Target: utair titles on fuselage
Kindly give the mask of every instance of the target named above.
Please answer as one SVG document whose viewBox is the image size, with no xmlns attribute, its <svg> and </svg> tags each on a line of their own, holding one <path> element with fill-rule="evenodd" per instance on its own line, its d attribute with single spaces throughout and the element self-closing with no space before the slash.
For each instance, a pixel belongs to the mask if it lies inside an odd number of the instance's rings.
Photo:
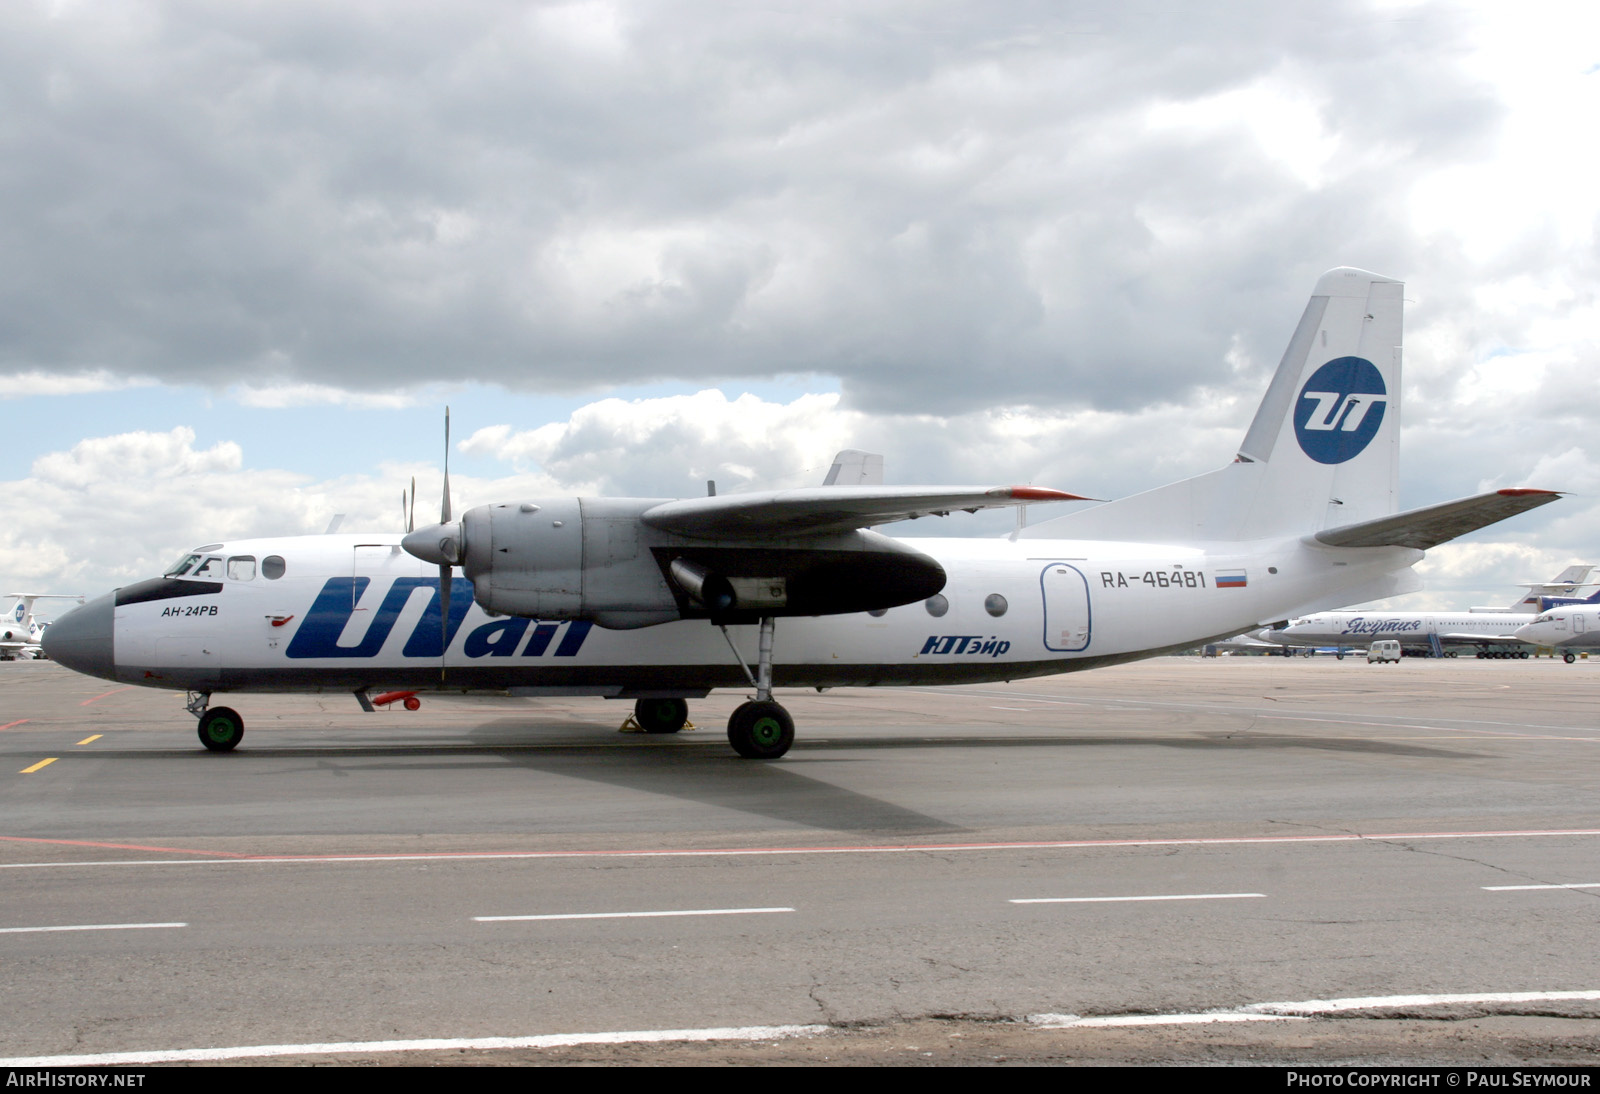
<svg viewBox="0 0 1600 1094">
<path fill-rule="evenodd" d="M 1032 525 L 1003 539 L 890 540 L 871 527 L 930 514 L 1075 498 L 1035 487 L 886 487 L 872 483 L 684 499 L 546 498 L 478 506 L 452 520 L 447 480 L 441 521 L 406 534 L 337 535 L 213 543 L 195 550 L 165 576 L 122 588 L 65 616 L 45 636 L 49 655 L 77 670 L 128 683 L 187 691 L 206 747 L 228 751 L 243 736 L 238 712 L 209 704 L 216 693 L 350 691 L 363 702 L 378 688 L 631 698 L 644 729 L 672 733 L 685 723 L 688 701 L 721 687 L 755 692 L 729 719 L 728 740 L 743 757 L 774 759 L 788 751 L 795 731 L 773 688 L 950 684 L 1023 678 L 1125 662 L 1231 635 L 1266 622 L 1418 588 L 1412 568 L 1427 547 L 1557 498 L 1546 490 L 1505 490 L 1397 513 L 1402 283 L 1346 267 L 1321 277 L 1233 462 L 1207 474 Z"/>
</svg>

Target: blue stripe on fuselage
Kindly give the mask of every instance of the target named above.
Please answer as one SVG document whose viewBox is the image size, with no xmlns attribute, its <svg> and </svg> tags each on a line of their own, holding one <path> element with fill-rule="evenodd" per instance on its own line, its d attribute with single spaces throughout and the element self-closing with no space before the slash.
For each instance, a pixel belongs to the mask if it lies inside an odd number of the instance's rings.
<svg viewBox="0 0 1600 1094">
<path fill-rule="evenodd" d="M 474 589 L 469 579 L 452 579 L 450 617 L 443 628 L 438 579 L 431 577 L 405 577 L 394 579 L 357 644 L 340 646 L 339 639 L 356 613 L 356 606 L 372 580 L 366 577 L 335 577 L 327 580 L 284 653 L 294 659 L 331 658 L 376 658 L 389 638 L 397 620 L 415 590 L 426 589 L 430 594 L 427 606 L 405 642 L 400 655 L 407 658 L 438 658 L 454 639 L 472 608 Z M 470 658 L 512 655 L 527 629 L 528 620 L 494 619 L 474 629 L 464 641 L 464 654 Z M 593 624 L 577 621 L 570 624 L 554 656 L 575 656 Z M 557 625 L 539 623 L 523 656 L 540 656 L 548 646 Z"/>
</svg>

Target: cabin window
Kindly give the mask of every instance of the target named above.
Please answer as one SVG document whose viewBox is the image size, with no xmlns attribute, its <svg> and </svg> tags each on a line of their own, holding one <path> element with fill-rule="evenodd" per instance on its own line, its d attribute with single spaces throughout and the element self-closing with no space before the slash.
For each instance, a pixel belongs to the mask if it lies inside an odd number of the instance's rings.
<svg viewBox="0 0 1600 1094">
<path fill-rule="evenodd" d="M 992 616 L 997 618 L 1004 615 L 1008 609 L 1008 602 L 1003 595 L 995 593 L 989 595 L 984 602 L 985 610 Z"/>
<path fill-rule="evenodd" d="M 229 558 L 227 564 L 227 575 L 230 580 L 239 581 L 249 581 L 254 579 L 256 568 L 256 556 L 242 555 Z"/>
<path fill-rule="evenodd" d="M 281 556 L 273 555 L 264 558 L 261 562 L 261 573 L 264 578 L 274 580 L 281 578 L 286 571 L 286 562 Z"/>
<path fill-rule="evenodd" d="M 936 594 L 925 601 L 925 607 L 930 615 L 936 618 L 945 616 L 949 609 L 949 601 L 943 594 Z"/>
</svg>

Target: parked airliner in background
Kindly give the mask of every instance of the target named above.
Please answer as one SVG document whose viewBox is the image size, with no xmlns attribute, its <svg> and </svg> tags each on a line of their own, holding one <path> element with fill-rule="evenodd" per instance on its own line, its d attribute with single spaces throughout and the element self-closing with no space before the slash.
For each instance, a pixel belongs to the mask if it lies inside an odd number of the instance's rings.
<svg viewBox="0 0 1600 1094">
<path fill-rule="evenodd" d="M 52 599 L 74 600 L 81 605 L 85 599 L 82 594 L 48 594 L 13 593 L 4 594 L 4 598 L 15 598 L 16 602 L 0 624 L 0 660 L 34 659 L 43 656 L 40 640 L 50 623 L 39 621 L 34 615 L 33 606 L 37 601 Z"/>
<path fill-rule="evenodd" d="M 1555 499 L 1552 491 L 1511 488 L 1397 514 L 1402 283 L 1343 267 L 1321 277 L 1232 463 L 1206 474 L 1023 528 L 1002 539 L 889 539 L 870 527 L 959 510 L 1077 499 L 1045 488 L 835 486 L 679 499 L 544 497 L 477 506 L 452 520 L 447 465 L 441 522 L 409 532 L 214 542 L 194 549 L 161 577 L 126 586 L 67 615 L 46 634 L 46 650 L 63 664 L 110 680 L 187 691 L 206 748 L 231 750 L 244 731 L 237 711 L 208 705 L 215 693 L 333 691 L 435 690 L 631 698 L 643 728 L 670 734 L 685 724 L 688 699 L 747 685 L 755 695 L 729 718 L 729 743 L 745 758 L 778 758 L 792 745 L 793 720 L 773 696 L 774 687 L 912 685 L 1007 680 L 1122 663 L 1223 638 L 1272 620 L 1411 591 L 1421 584 L 1411 569 L 1429 547 Z"/>
<path fill-rule="evenodd" d="M 1376 611 L 1328 612 L 1288 620 L 1288 624 L 1258 632 L 1257 637 L 1289 647 L 1364 649 L 1376 640 L 1398 639 L 1406 652 L 1453 657 L 1460 648 L 1474 648 L 1478 657 L 1505 658 L 1529 656 L 1523 641 L 1515 636 L 1516 630 L 1543 607 L 1573 602 L 1572 594 L 1584 581 L 1594 566 L 1580 564 L 1569 567 L 1547 583 L 1527 583 L 1525 592 L 1506 609 L 1475 608 L 1467 612 Z"/>
<path fill-rule="evenodd" d="M 1560 651 L 1567 664 L 1574 663 L 1579 652 L 1600 649 L 1600 591 L 1585 600 L 1566 603 L 1542 612 L 1534 619 L 1518 629 L 1515 634 L 1519 641 Z"/>
</svg>

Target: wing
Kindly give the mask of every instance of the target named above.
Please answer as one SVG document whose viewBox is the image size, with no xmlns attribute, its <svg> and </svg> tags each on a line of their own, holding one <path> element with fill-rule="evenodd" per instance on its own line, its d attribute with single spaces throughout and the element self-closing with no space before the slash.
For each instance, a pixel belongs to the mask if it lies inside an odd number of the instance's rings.
<svg viewBox="0 0 1600 1094">
<path fill-rule="evenodd" d="M 970 512 L 1037 502 L 1094 500 L 1057 490 L 1027 486 L 993 487 L 934 487 L 898 488 L 834 486 L 726 495 L 670 501 L 648 509 L 639 517 L 643 523 L 659 530 L 700 539 L 732 538 L 747 539 L 835 533 L 931 515 L 943 516 L 958 510 Z"/>
<path fill-rule="evenodd" d="M 1530 509 L 1558 500 L 1560 492 L 1527 488 L 1505 489 L 1318 532 L 1310 538 L 1316 542 L 1337 547 L 1365 547 L 1400 546 L 1424 550 Z"/>
<path fill-rule="evenodd" d="M 1486 635 L 1463 633 L 1442 633 L 1437 636 L 1441 643 L 1456 645 L 1531 645 L 1517 638 L 1513 634 L 1495 635 Z"/>
</svg>

